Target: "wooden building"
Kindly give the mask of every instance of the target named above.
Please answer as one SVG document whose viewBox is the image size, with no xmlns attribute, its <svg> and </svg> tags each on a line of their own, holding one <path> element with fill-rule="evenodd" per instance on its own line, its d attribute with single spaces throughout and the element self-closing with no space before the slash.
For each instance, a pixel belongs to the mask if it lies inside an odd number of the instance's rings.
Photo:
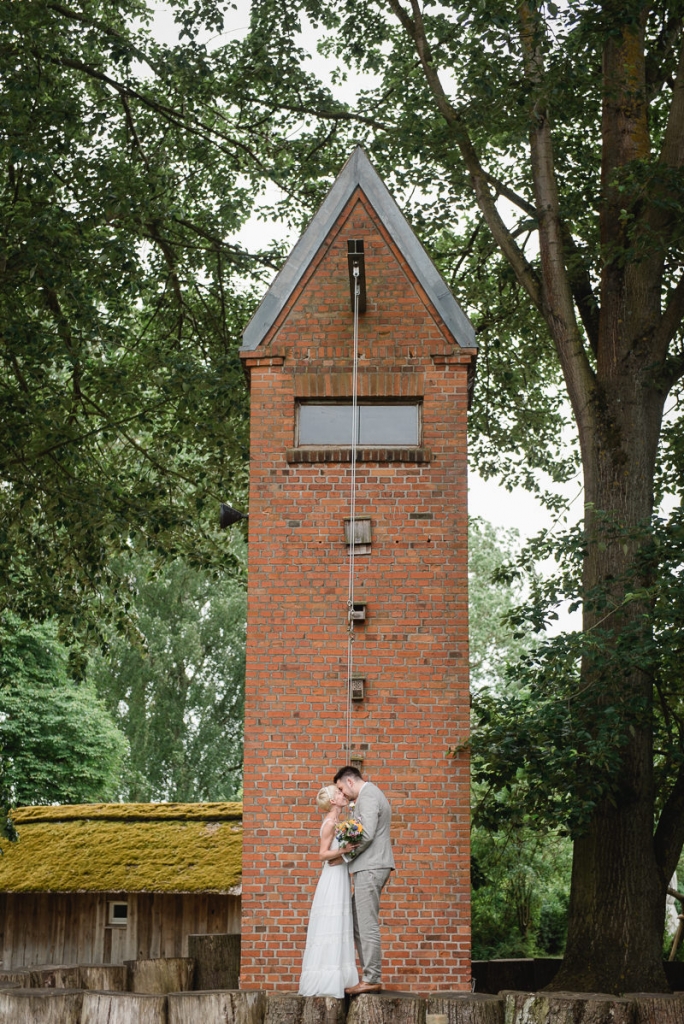
<svg viewBox="0 0 684 1024">
<path fill-rule="evenodd" d="M 310 903 L 320 866 L 314 855 L 320 821 L 312 802 L 316 792 L 348 758 L 385 791 L 393 805 L 396 870 L 381 900 L 385 985 L 406 990 L 466 989 L 470 988 L 469 769 L 465 741 L 469 726 L 466 424 L 477 350 L 474 330 L 361 148 L 356 148 L 245 330 L 241 354 L 251 388 L 250 529 L 245 734 L 242 986 L 296 989 Z M 354 543 L 353 676 L 349 674 L 350 546 Z"/>
<path fill-rule="evenodd" d="M 19 808 L 14 817 L 20 839 L 17 844 L 2 843 L 4 855 L 0 857 L 0 919 L 4 969 L 43 964 L 119 964 L 134 959 L 187 956 L 188 934 L 240 933 L 241 852 L 242 837 L 241 804 L 231 803 L 199 804 L 112 804 Z"/>
</svg>

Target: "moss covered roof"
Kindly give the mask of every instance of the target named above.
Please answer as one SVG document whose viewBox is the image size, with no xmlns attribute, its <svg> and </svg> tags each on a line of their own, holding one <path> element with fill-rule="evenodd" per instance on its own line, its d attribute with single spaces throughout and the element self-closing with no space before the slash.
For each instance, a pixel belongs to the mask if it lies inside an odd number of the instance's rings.
<svg viewBox="0 0 684 1024">
<path fill-rule="evenodd" d="M 202 804 L 100 804 L 18 808 L 13 816 L 20 838 L 17 844 L 1 843 L 4 856 L 0 857 L 0 892 L 189 892 L 239 893 L 241 880 L 242 832 L 242 805 L 237 803 L 206 803 Z"/>
</svg>

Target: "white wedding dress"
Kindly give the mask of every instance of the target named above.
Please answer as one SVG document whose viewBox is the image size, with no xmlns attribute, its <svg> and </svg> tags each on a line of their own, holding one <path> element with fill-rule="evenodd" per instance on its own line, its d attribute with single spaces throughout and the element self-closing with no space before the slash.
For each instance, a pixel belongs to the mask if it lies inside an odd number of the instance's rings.
<svg viewBox="0 0 684 1024">
<path fill-rule="evenodd" d="M 311 909 L 299 988 L 299 994 L 305 996 L 327 996 L 343 998 L 345 988 L 358 984 L 358 974 L 355 963 L 355 956 L 350 881 L 346 863 L 331 865 L 326 860 L 319 878 Z M 337 839 L 333 839 L 331 850 L 338 847 Z"/>
</svg>

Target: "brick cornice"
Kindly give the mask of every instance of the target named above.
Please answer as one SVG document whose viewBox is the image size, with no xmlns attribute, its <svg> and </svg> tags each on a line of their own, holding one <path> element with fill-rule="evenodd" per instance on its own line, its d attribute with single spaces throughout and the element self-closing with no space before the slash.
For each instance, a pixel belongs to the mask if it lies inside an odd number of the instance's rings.
<svg viewBox="0 0 684 1024">
<path fill-rule="evenodd" d="M 389 372 L 359 372 L 357 393 L 360 398 L 375 397 L 423 397 L 425 391 L 424 374 L 409 368 L 408 372 L 404 370 Z M 296 398 L 351 398 L 353 393 L 353 383 L 352 372 L 342 372 L 322 373 L 294 373 L 294 392 Z"/>
</svg>

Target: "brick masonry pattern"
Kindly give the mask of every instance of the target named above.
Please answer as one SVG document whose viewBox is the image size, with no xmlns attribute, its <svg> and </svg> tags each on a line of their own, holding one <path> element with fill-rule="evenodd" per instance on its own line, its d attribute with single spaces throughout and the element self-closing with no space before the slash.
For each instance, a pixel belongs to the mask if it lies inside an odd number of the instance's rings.
<svg viewBox="0 0 684 1024">
<path fill-rule="evenodd" d="M 320 819 L 312 800 L 345 759 L 347 549 L 343 521 L 349 514 L 349 464 L 344 448 L 325 461 L 296 456 L 294 424 L 296 398 L 350 396 L 353 335 L 347 264 L 347 239 L 364 239 L 368 308 L 360 323 L 360 394 L 370 396 L 418 396 L 423 400 L 423 444 L 430 457 L 412 462 L 373 448 L 357 468 L 357 515 L 372 517 L 372 550 L 356 560 L 356 598 L 367 602 L 367 622 L 356 629 L 354 672 L 366 678 L 366 700 L 353 708 L 353 749 L 364 758 L 364 774 L 385 791 L 393 806 L 393 838 L 397 867 L 381 902 L 385 985 L 414 992 L 470 988 L 469 878 L 469 769 L 466 752 L 448 759 L 446 749 L 467 736 L 469 720 L 467 620 L 467 523 L 466 422 L 470 352 L 458 349 L 362 193 L 353 195 L 280 317 L 258 349 L 243 355 L 251 381 L 251 473 L 247 677 L 246 686 L 243 900 L 241 987 L 296 991 L 311 899 L 321 867 L 316 854 Z"/>
</svg>

